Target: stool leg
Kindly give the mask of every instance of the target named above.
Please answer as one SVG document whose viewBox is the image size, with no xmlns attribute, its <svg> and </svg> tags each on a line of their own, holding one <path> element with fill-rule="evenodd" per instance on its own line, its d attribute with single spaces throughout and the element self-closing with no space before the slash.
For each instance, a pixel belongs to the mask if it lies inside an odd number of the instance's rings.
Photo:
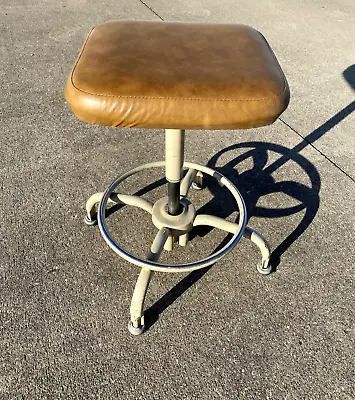
<svg viewBox="0 0 355 400">
<path fill-rule="evenodd" d="M 153 204 L 147 200 L 144 199 L 138 196 L 131 195 L 127 195 L 112 193 L 108 200 L 107 205 L 112 205 L 120 203 L 137 207 L 142 209 L 152 214 Z M 90 226 L 96 224 L 97 220 L 97 205 L 101 200 L 103 196 L 103 192 L 100 192 L 93 195 L 89 198 L 86 204 L 86 215 L 84 219 L 85 224 Z"/>
<path fill-rule="evenodd" d="M 172 251 L 173 249 L 174 242 L 174 238 L 171 233 L 170 233 L 168 237 L 164 246 L 164 250 L 168 251 Z"/>
<path fill-rule="evenodd" d="M 258 272 L 264 275 L 270 274 L 272 270 L 272 266 L 269 264 L 270 258 L 270 248 L 268 243 L 264 237 L 256 231 L 250 228 L 245 227 L 243 234 L 244 237 L 250 240 L 259 247 L 262 255 L 261 263 L 257 263 L 257 268 Z M 205 225 L 214 227 L 234 234 L 237 229 L 237 224 L 215 216 L 200 214 L 202 215 L 197 215 L 194 221 L 194 226 L 198 226 Z"/>
<path fill-rule="evenodd" d="M 100 202 L 103 195 L 103 192 L 93 194 L 87 201 L 86 204 L 86 215 L 84 218 L 84 223 L 89 226 L 95 225 L 97 222 L 97 204 Z M 109 200 L 108 203 L 111 201 L 111 203 L 116 203 L 111 200 Z"/>
<path fill-rule="evenodd" d="M 192 187 L 196 190 L 200 190 L 204 189 L 204 180 L 203 173 L 200 171 L 198 171 L 194 180 L 192 184 Z"/>
<path fill-rule="evenodd" d="M 197 170 L 190 168 L 183 179 L 181 183 L 180 190 L 180 196 L 183 197 L 187 197 L 189 190 L 194 181 L 196 176 L 198 172 Z"/>
<path fill-rule="evenodd" d="M 178 241 L 179 239 L 179 245 L 183 247 L 187 245 L 188 241 L 188 233 L 186 233 L 184 234 L 179 236 Z"/>
<path fill-rule="evenodd" d="M 192 169 L 189 169 L 181 183 L 180 193 L 181 197 L 187 197 L 190 187 L 191 187 L 197 190 L 202 190 L 204 187 L 204 180 L 203 173 L 194 169 L 190 168 Z"/>
<path fill-rule="evenodd" d="M 143 333 L 145 328 L 143 308 L 148 286 L 153 274 L 153 271 L 147 268 L 142 268 L 136 283 L 132 298 L 130 310 L 131 320 L 128 325 L 128 329 L 131 334 L 136 335 Z M 169 229 L 164 228 L 159 231 L 154 240 L 149 253 L 147 259 L 151 261 L 158 261 L 160 255 L 164 247 L 166 241 L 171 233 Z"/>
<path fill-rule="evenodd" d="M 134 291 L 131 302 L 130 312 L 131 316 L 131 320 L 128 325 L 128 328 L 131 334 L 136 335 L 142 334 L 145 328 L 144 321 L 143 308 L 148 286 L 153 274 L 153 270 L 142 268 L 136 283 Z"/>
<path fill-rule="evenodd" d="M 272 267 L 269 262 L 271 254 L 269 245 L 265 238 L 261 234 L 254 230 L 248 227 L 244 228 L 243 236 L 250 240 L 259 247 L 260 251 L 261 251 L 262 257 L 261 263 L 257 263 L 257 268 L 258 272 L 264 275 L 270 274 L 272 270 Z"/>
</svg>

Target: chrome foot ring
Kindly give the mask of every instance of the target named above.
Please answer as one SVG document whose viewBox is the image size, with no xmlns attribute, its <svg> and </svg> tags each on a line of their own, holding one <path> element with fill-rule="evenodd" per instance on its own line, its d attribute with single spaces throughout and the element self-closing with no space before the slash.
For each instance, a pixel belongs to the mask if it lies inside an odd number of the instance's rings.
<svg viewBox="0 0 355 400">
<path fill-rule="evenodd" d="M 155 262 L 138 258 L 124 250 L 112 239 L 105 221 L 105 211 L 109 198 L 121 182 L 134 174 L 146 169 L 155 168 L 160 168 L 165 167 L 165 161 L 161 161 L 142 165 L 125 173 L 114 180 L 104 193 L 99 205 L 98 213 L 97 213 L 100 232 L 107 243 L 117 254 L 127 261 L 140 267 L 162 272 L 187 272 L 207 267 L 215 263 L 231 251 L 241 238 L 246 225 L 247 217 L 245 203 L 239 191 L 225 176 L 210 168 L 193 163 L 187 162 L 184 163 L 184 168 L 186 168 L 199 171 L 216 179 L 220 185 L 226 187 L 231 193 L 237 202 L 239 210 L 239 222 L 235 224 L 236 228 L 233 236 L 225 246 L 215 253 L 201 260 L 190 263 L 178 265 L 162 264 Z"/>
</svg>

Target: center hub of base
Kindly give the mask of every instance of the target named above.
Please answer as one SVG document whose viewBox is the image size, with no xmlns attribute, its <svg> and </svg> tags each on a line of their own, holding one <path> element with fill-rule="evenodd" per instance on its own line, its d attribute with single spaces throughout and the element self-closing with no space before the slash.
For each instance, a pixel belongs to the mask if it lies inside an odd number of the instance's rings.
<svg viewBox="0 0 355 400">
<path fill-rule="evenodd" d="M 196 214 L 195 208 L 189 200 L 185 198 L 179 199 L 182 207 L 182 212 L 178 215 L 170 215 L 167 210 L 168 201 L 168 197 L 164 197 L 156 202 L 153 207 L 152 214 L 152 222 L 158 229 L 167 228 L 171 229 L 173 234 L 179 236 L 188 232 L 191 231 Z"/>
</svg>

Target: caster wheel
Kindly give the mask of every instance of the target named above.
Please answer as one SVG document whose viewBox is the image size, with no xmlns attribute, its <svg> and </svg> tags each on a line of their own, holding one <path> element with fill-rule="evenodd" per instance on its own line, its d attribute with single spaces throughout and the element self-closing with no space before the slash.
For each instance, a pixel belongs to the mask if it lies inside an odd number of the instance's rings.
<svg viewBox="0 0 355 400">
<path fill-rule="evenodd" d="M 266 268 L 263 268 L 262 263 L 258 263 L 257 266 L 257 270 L 260 274 L 265 275 L 266 275 L 270 274 L 272 270 L 272 267 L 269 263 Z"/>
<path fill-rule="evenodd" d="M 141 325 L 141 326 L 137 328 L 133 326 L 132 322 L 130 321 L 128 324 L 128 329 L 131 334 L 135 336 L 137 336 L 143 333 L 145 329 L 145 325 Z"/>
<path fill-rule="evenodd" d="M 203 186 L 198 183 L 194 182 L 192 184 L 192 188 L 196 190 L 202 190 L 203 188 Z"/>
<path fill-rule="evenodd" d="M 86 225 L 89 226 L 93 226 L 97 224 L 97 220 L 95 219 L 90 219 L 87 215 L 83 218 L 85 219 L 83 220 Z"/>
<path fill-rule="evenodd" d="M 204 178 L 202 173 L 198 172 L 199 173 L 195 176 L 191 186 L 192 186 L 192 188 L 196 190 L 200 190 L 204 189 Z"/>
</svg>

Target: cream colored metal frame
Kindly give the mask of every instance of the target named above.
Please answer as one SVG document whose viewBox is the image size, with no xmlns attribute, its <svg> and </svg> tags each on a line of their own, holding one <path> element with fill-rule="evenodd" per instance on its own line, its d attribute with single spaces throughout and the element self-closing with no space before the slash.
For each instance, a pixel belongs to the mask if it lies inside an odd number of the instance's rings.
<svg viewBox="0 0 355 400">
<path fill-rule="evenodd" d="M 207 167 L 183 161 L 184 153 L 184 130 L 166 129 L 166 161 L 154 162 L 140 166 L 125 173 L 114 180 L 104 193 L 97 193 L 90 197 L 86 205 L 87 214 L 84 220 L 87 225 L 93 225 L 98 222 L 101 233 L 106 242 L 116 253 L 129 262 L 142 268 L 135 287 L 130 308 L 131 320 L 128 325 L 129 331 L 136 336 L 140 334 L 145 330 L 144 317 L 144 302 L 147 290 L 153 271 L 164 272 L 188 272 L 212 265 L 232 250 L 242 236 L 249 239 L 259 247 L 262 257 L 256 269 L 263 274 L 271 273 L 270 258 L 270 249 L 266 240 L 256 230 L 246 227 L 247 217 L 245 203 L 237 188 L 225 177 L 216 171 Z M 121 203 L 143 209 L 152 215 L 152 221 L 158 230 L 146 260 L 138 258 L 124 250 L 112 239 L 105 221 L 105 210 L 108 205 Z M 207 225 L 234 234 L 228 243 L 218 251 L 208 257 L 192 263 L 176 265 L 160 264 L 158 260 L 161 253 L 164 249 L 168 251 L 172 250 L 174 243 L 178 242 L 180 246 L 187 246 L 189 233 L 194 226 Z M 171 184 L 178 185 L 180 196 L 179 212 L 176 216 L 169 213 L 171 202 L 175 200 L 165 196 L 154 204 L 138 196 L 121 194 L 116 192 L 118 185 L 132 175 L 146 169 L 165 167 L 166 177 Z M 196 215 L 195 207 L 187 198 L 191 186 L 201 187 L 203 174 L 211 176 L 230 191 L 237 203 L 239 211 L 238 223 L 231 222 L 212 215 Z M 189 169 L 182 180 L 183 168 Z"/>
</svg>

